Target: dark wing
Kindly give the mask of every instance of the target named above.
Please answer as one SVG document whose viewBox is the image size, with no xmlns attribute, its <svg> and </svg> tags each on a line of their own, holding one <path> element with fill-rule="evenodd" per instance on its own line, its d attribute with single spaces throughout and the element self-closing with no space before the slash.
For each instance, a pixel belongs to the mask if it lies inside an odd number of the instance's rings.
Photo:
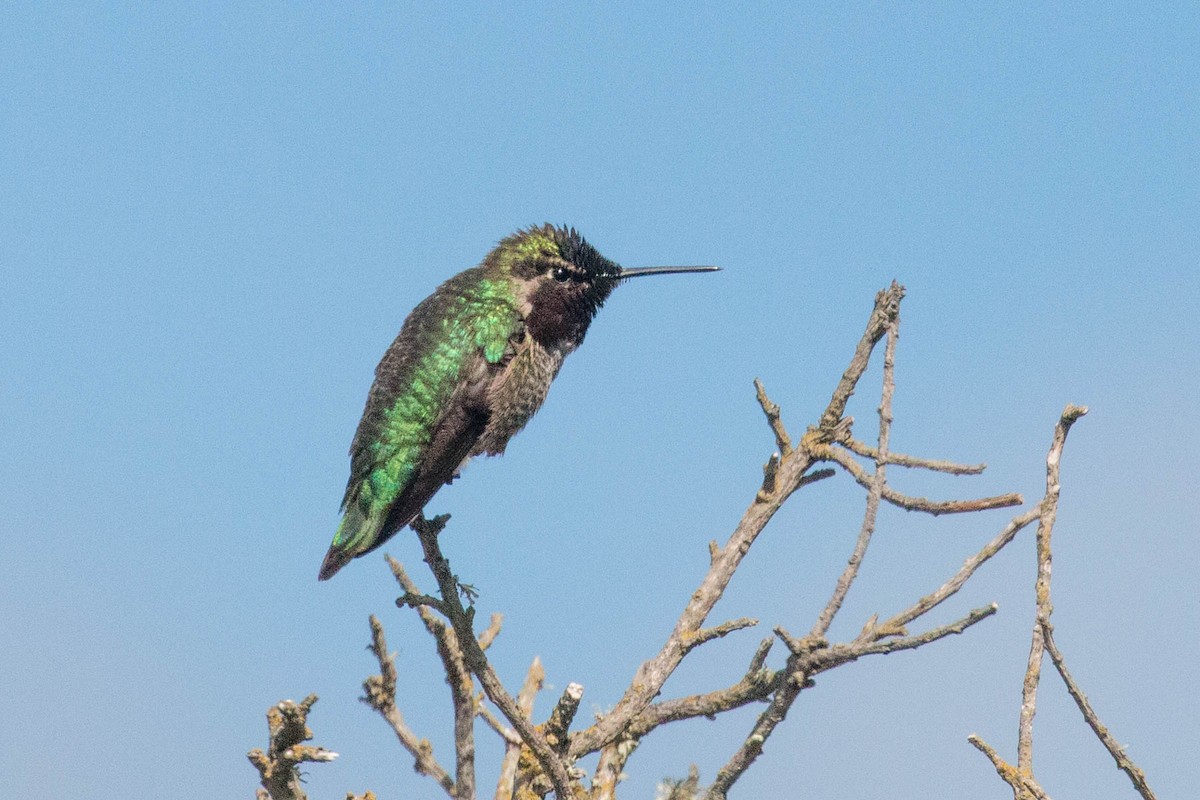
<svg viewBox="0 0 1200 800">
<path fill-rule="evenodd" d="M 363 553 L 375 548 L 409 522 L 466 459 L 488 422 L 487 390 L 515 352 L 514 340 L 523 336 L 523 326 L 506 295 L 483 289 L 479 270 L 468 270 L 446 282 L 410 314 L 400 333 L 377 367 L 375 380 L 351 448 L 351 471 L 342 508 L 358 507 L 366 520 L 375 519 L 378 527 L 362 540 Z"/>
</svg>

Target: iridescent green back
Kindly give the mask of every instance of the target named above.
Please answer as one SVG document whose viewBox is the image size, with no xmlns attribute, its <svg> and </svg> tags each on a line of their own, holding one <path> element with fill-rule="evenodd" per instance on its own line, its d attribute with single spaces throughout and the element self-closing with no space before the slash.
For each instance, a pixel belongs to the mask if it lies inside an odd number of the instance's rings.
<svg viewBox="0 0 1200 800">
<path fill-rule="evenodd" d="M 388 511 L 412 481 L 456 389 L 480 355 L 490 364 L 500 361 L 519 322 L 508 276 L 478 267 L 456 275 L 414 309 L 378 367 L 367 405 L 351 448 L 351 474 L 343 504 L 346 515 L 332 546 L 356 550 L 372 546 Z"/>
</svg>

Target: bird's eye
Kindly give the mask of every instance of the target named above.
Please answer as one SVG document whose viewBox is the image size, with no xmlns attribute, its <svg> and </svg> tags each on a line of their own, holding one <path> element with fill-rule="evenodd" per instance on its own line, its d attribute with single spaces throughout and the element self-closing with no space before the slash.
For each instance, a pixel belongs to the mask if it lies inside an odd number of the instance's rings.
<svg viewBox="0 0 1200 800">
<path fill-rule="evenodd" d="M 570 276 L 566 268 L 562 267 L 555 267 L 552 273 L 554 280 L 560 283 L 564 283 L 568 281 Z"/>
</svg>

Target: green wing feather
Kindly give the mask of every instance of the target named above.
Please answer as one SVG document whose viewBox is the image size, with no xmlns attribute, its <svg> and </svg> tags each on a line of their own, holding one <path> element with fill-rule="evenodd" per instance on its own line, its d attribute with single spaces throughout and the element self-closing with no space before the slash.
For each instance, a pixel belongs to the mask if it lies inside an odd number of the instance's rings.
<svg viewBox="0 0 1200 800">
<path fill-rule="evenodd" d="M 392 510 L 406 506 L 406 496 L 414 490 L 435 435 L 454 406 L 455 395 L 480 357 L 488 364 L 500 363 L 520 322 L 507 278 L 488 280 L 477 267 L 451 278 L 409 315 L 399 335 L 378 366 L 367 404 L 351 447 L 351 474 L 343 501 L 343 517 L 319 575 L 326 580 L 351 559 L 379 546 L 414 517 L 419 507 L 402 520 Z"/>
</svg>

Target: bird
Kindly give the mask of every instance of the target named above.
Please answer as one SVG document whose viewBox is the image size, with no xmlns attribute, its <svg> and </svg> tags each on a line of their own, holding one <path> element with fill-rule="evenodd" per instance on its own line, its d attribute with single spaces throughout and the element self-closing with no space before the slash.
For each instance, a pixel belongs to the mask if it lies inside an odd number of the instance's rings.
<svg viewBox="0 0 1200 800">
<path fill-rule="evenodd" d="M 616 287 L 626 280 L 647 275 L 717 271 L 715 266 L 676 266 L 625 268 L 603 256 L 573 228 L 548 224 L 520 229 L 500 241 L 479 264 L 448 279 L 413 309 L 379 363 L 350 450 L 350 474 L 341 507 L 343 515 L 317 576 L 326 581 L 352 560 L 373 551 L 411 522 L 442 486 L 453 480 L 472 456 L 503 454 L 509 441 L 540 408 L 565 358 L 581 344 L 594 316 Z"/>
</svg>

